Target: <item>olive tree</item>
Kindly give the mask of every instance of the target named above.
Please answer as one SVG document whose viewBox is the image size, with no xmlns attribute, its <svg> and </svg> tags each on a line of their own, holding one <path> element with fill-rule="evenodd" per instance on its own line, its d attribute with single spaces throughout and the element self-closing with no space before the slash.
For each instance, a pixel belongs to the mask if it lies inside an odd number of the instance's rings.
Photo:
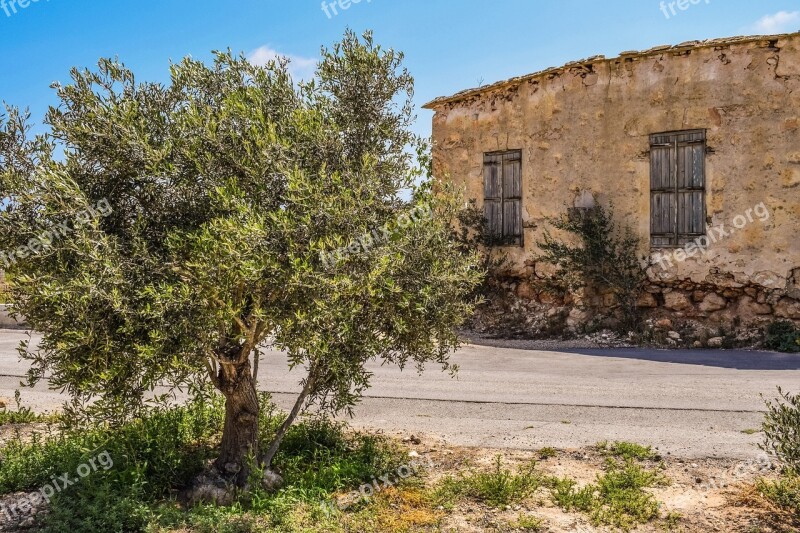
<svg viewBox="0 0 800 533">
<path fill-rule="evenodd" d="M 70 415 L 115 423 L 140 415 L 157 396 L 157 385 L 174 389 L 212 383 L 226 398 L 225 419 L 216 469 L 243 488 L 254 456 L 268 469 L 284 435 L 298 413 L 311 404 L 333 413 L 351 409 L 370 382 L 369 360 L 423 369 L 427 362 L 450 370 L 449 357 L 459 343 L 453 330 L 472 310 L 468 296 L 482 276 L 475 256 L 458 248 L 449 226 L 457 211 L 452 195 L 430 185 L 426 144 L 411 133 L 413 80 L 402 66 L 402 55 L 349 32 L 331 49 L 324 49 L 313 81 L 295 83 L 283 58 L 260 67 L 231 52 L 217 52 L 212 65 L 188 58 L 171 66 L 169 83 L 142 83 L 118 60 L 100 60 L 97 70 L 73 70 L 70 84 L 55 86 L 60 103 L 46 114 L 47 134 L 32 137 L 25 114 L 9 108 L 0 125 L 0 164 L 4 201 L 0 241 L 6 265 L 13 274 L 14 307 L 43 338 L 39 344 L 21 350 L 31 362 L 29 380 L 33 383 L 47 376 L 52 387 L 68 391 Z M 258 353 L 265 342 L 286 352 L 291 366 L 304 369 L 302 389 L 291 412 L 266 449 L 258 450 Z"/>
</svg>

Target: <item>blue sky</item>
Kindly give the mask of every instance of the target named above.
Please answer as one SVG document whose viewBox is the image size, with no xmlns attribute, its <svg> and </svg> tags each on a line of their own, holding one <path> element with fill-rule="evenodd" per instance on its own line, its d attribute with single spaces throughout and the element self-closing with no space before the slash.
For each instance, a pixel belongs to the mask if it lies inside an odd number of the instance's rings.
<svg viewBox="0 0 800 533">
<path fill-rule="evenodd" d="M 691 0 L 681 0 L 684 10 L 674 1 L 646 0 L 549 0 L 362 0 L 342 10 L 338 3 L 324 11 L 319 0 L 162 0 L 145 2 L 129 0 L 13 0 L 0 0 L 0 100 L 21 107 L 29 107 L 37 121 L 55 100 L 49 86 L 52 81 L 67 81 L 70 66 L 94 66 L 99 57 L 119 57 L 143 80 L 165 81 L 170 60 L 176 61 L 187 55 L 206 60 L 214 49 L 232 48 L 262 59 L 278 53 L 296 58 L 295 69 L 301 77 L 309 72 L 321 46 L 337 41 L 347 26 L 359 32 L 373 28 L 378 43 L 406 52 L 406 65 L 417 80 L 416 104 L 420 105 L 438 96 L 598 54 L 613 56 L 622 51 L 684 41 L 745 34 L 800 31 L 800 0 Z M 419 109 L 418 133 L 429 134 L 431 112 Z"/>
</svg>

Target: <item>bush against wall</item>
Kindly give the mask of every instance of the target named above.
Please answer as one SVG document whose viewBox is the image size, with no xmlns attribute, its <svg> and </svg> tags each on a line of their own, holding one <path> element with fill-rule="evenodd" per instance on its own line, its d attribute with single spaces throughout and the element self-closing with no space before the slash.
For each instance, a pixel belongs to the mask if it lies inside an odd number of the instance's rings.
<svg viewBox="0 0 800 533">
<path fill-rule="evenodd" d="M 477 202 L 473 199 L 457 213 L 457 223 L 453 230 L 453 238 L 463 253 L 472 253 L 476 251 L 479 255 L 479 263 L 481 270 L 485 273 L 480 284 L 476 288 L 473 295 L 482 299 L 487 298 L 491 295 L 493 287 L 509 264 L 507 255 L 499 252 L 491 247 L 497 243 L 492 237 L 488 222 L 482 208 L 477 206 Z"/>
<path fill-rule="evenodd" d="M 613 208 L 607 210 L 600 205 L 585 209 L 570 209 L 559 217 L 548 220 L 558 233 L 557 237 L 546 228 L 542 241 L 536 243 L 542 252 L 536 260 L 554 265 L 556 270 L 547 282 L 556 288 L 575 294 L 594 291 L 606 291 L 614 296 L 614 304 L 610 307 L 619 311 L 620 327 L 625 331 L 637 331 L 640 326 L 640 315 L 637 311 L 637 302 L 647 278 L 646 271 L 647 259 L 638 257 L 637 252 L 640 248 L 640 240 L 629 226 L 621 226 L 614 222 Z"/>
<path fill-rule="evenodd" d="M 789 321 L 776 321 L 769 324 L 766 331 L 765 347 L 772 350 L 791 353 L 800 352 L 800 329 Z"/>
</svg>

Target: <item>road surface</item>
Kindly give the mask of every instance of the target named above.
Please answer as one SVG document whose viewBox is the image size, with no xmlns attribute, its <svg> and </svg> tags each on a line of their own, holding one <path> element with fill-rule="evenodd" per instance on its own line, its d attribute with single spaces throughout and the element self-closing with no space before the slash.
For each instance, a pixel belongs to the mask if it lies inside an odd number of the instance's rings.
<svg viewBox="0 0 800 533">
<path fill-rule="evenodd" d="M 663 453 L 688 458 L 721 457 L 741 459 L 756 457 L 761 435 L 750 433 L 760 427 L 765 404 L 760 396 L 775 397 L 777 385 L 795 392 L 800 384 L 800 356 L 759 352 L 717 351 L 666 351 L 642 349 L 585 349 L 566 352 L 529 350 L 512 347 L 467 345 L 453 357 L 461 369 L 456 380 L 432 367 L 421 377 L 412 368 L 401 372 L 395 368 L 372 365 L 373 385 L 350 421 L 355 427 L 382 430 L 391 434 L 425 434 L 443 439 L 450 445 L 529 449 L 542 447 L 579 448 L 604 440 L 626 440 L 652 445 Z M 284 354 L 268 351 L 262 360 L 259 381 L 262 389 L 271 391 L 277 403 L 285 409 L 292 403 L 301 372 L 288 370 Z M 25 334 L 19 331 L 4 330 L 0 332 L 0 396 L 12 399 L 26 368 L 14 349 Z M 37 410 L 57 409 L 64 397 L 40 384 L 35 390 L 23 390 L 23 403 Z"/>
</svg>

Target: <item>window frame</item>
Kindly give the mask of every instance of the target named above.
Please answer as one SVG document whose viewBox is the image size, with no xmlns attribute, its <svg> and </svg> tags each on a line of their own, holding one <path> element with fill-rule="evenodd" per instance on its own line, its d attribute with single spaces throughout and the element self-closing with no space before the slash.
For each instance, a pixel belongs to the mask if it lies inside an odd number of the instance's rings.
<svg viewBox="0 0 800 533">
<path fill-rule="evenodd" d="M 707 129 L 692 129 L 650 134 L 650 147 L 650 243 L 652 248 L 680 248 L 707 235 L 707 226 L 706 222 L 707 206 L 707 133 Z M 658 225 L 656 205 L 659 195 L 671 195 L 672 208 L 669 223 L 674 229 L 668 232 L 655 230 Z M 689 147 L 693 148 L 700 145 L 699 151 L 702 156 L 700 160 L 699 184 L 697 184 L 697 161 L 692 160 L 692 173 L 691 178 L 685 174 L 681 176 L 681 156 L 686 171 L 686 152 L 680 151 Z M 670 168 L 670 186 L 655 186 L 656 176 L 660 179 L 663 162 L 656 158 L 656 150 L 667 150 Z M 699 209 L 698 220 L 693 222 L 688 219 L 686 214 L 692 212 L 686 202 L 687 195 L 691 199 L 692 207 Z M 681 230 L 681 224 L 694 230 Z M 668 239 L 667 243 L 662 241 Z"/>
<path fill-rule="evenodd" d="M 522 159 L 522 149 L 484 152 L 482 169 L 483 177 L 483 202 L 484 216 L 486 223 L 486 241 L 493 246 L 515 246 L 524 247 L 524 230 L 522 214 L 523 200 Z M 507 191 L 506 182 L 506 165 L 514 165 L 518 165 L 518 191 Z M 492 233 L 492 223 L 487 208 L 490 202 L 497 203 L 500 217 L 500 231 L 499 235 Z M 515 217 L 518 233 L 507 233 L 507 204 L 513 208 L 515 202 L 519 206 Z M 497 166 L 497 189 L 494 195 L 489 194 L 491 188 L 487 183 L 489 173 L 487 171 L 491 165 Z"/>
</svg>

